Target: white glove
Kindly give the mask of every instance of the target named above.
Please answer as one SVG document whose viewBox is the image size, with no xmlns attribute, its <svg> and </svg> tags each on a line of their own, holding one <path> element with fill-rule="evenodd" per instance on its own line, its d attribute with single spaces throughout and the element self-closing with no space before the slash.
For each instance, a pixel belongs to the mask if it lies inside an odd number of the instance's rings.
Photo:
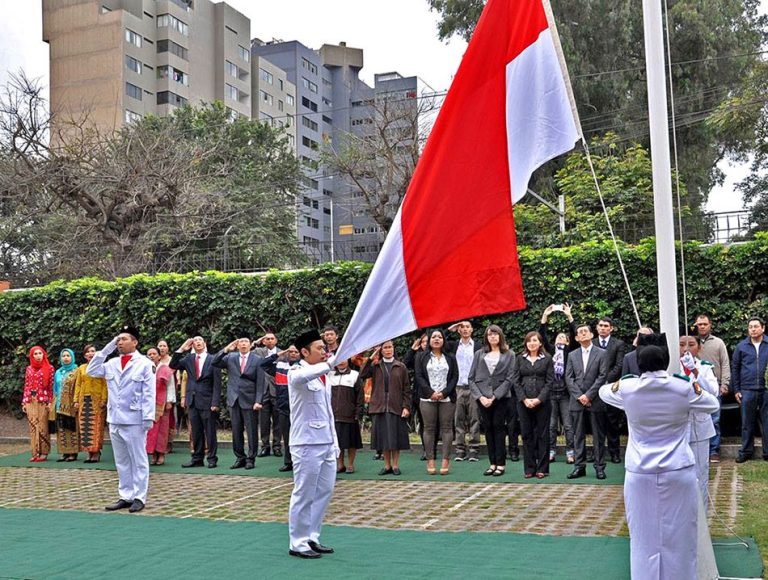
<svg viewBox="0 0 768 580">
<path fill-rule="evenodd" d="M 680 359 L 682 366 L 686 369 L 693 372 L 696 368 L 696 364 L 694 356 L 690 352 L 686 352 L 682 358 Z"/>
<path fill-rule="evenodd" d="M 144 420 L 142 424 L 144 431 L 148 431 L 151 430 L 152 426 L 153 426 L 154 422 L 153 420 Z"/>
<path fill-rule="evenodd" d="M 336 359 L 336 355 L 332 353 L 326 360 L 326 362 L 332 370 L 335 366 Z"/>
<path fill-rule="evenodd" d="M 339 447 L 338 446 L 334 446 L 333 448 L 336 459 L 337 459 L 340 457 L 341 453 L 341 451 Z"/>
</svg>

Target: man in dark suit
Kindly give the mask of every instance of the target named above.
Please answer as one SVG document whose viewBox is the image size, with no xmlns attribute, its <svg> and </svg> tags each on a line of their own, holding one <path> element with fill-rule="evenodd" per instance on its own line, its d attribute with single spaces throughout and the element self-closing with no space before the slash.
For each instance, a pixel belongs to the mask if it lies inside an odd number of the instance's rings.
<svg viewBox="0 0 768 580">
<path fill-rule="evenodd" d="M 257 424 L 256 414 L 261 410 L 265 391 L 265 373 L 261 365 L 263 359 L 251 351 L 251 342 L 249 338 L 243 337 L 233 341 L 215 355 L 212 361 L 214 367 L 227 370 L 227 403 L 230 413 L 232 432 L 232 445 L 236 460 L 230 469 L 253 469 L 255 465 L 256 450 L 258 445 Z M 244 428 L 248 438 L 248 453 L 246 457 L 244 446 Z"/>
<path fill-rule="evenodd" d="M 567 360 L 565 376 L 566 386 L 571 395 L 570 408 L 574 432 L 575 462 L 574 470 L 568 475 L 568 479 L 583 478 L 586 474 L 585 420 L 590 419 L 593 434 L 594 462 L 597 479 L 605 479 L 604 443 L 606 428 L 606 420 L 605 405 L 598 395 L 599 388 L 604 384 L 608 369 L 606 354 L 604 350 L 592 344 L 592 340 L 594 336 L 589 325 L 583 324 L 576 328 L 576 340 L 581 347 L 571 352 Z"/>
<path fill-rule="evenodd" d="M 261 447 L 258 454 L 259 457 L 265 457 L 271 454 L 280 457 L 283 453 L 281 446 L 281 434 L 279 416 L 276 401 L 276 390 L 274 378 L 270 375 L 266 375 L 265 390 L 261 409 L 257 415 L 261 440 Z M 281 351 L 277 346 L 278 339 L 273 332 L 268 332 L 254 343 L 254 353 L 263 360 Z M 270 447 L 270 431 L 272 435 L 272 444 Z"/>
<path fill-rule="evenodd" d="M 623 376 L 632 374 L 639 377 L 642 374 L 637 363 L 637 350 L 633 350 L 625 355 L 622 365 L 622 370 L 621 375 Z M 653 330 L 648 327 L 641 327 L 638 331 L 633 343 L 633 345 L 636 349 L 640 335 L 653 335 Z"/>
<path fill-rule="evenodd" d="M 593 344 L 604 350 L 606 355 L 608 369 L 605 379 L 605 383 L 612 383 L 620 379 L 622 375 L 622 366 L 624 357 L 628 349 L 626 344 L 621 340 L 612 336 L 614 326 L 611 318 L 604 316 L 598 320 L 596 328 L 598 336 L 593 339 Z M 625 420 L 623 411 L 616 407 L 610 405 L 606 406 L 607 429 L 607 442 L 608 452 L 612 463 L 621 463 L 620 446 L 620 435 L 621 427 Z"/>
<path fill-rule="evenodd" d="M 217 426 L 221 395 L 221 370 L 212 365 L 213 357 L 208 354 L 205 340 L 199 336 L 187 339 L 173 355 L 169 365 L 172 370 L 183 370 L 187 372 L 187 385 L 185 398 L 182 402 L 188 413 L 193 444 L 192 460 L 181 467 L 202 467 L 206 444 L 208 449 L 208 468 L 217 467 Z"/>
</svg>

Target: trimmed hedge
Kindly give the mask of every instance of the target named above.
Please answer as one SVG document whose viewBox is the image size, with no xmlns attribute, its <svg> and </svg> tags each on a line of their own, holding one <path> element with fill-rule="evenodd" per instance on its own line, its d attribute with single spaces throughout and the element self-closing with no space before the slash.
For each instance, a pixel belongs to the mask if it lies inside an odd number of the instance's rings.
<svg viewBox="0 0 768 580">
<path fill-rule="evenodd" d="M 94 279 L 58 282 L 40 288 L 0 294 L 0 404 L 16 409 L 20 400 L 28 349 L 35 344 L 44 345 L 54 363 L 61 348 L 72 347 L 79 354 L 86 343 L 105 344 L 126 320 L 138 325 L 142 333 L 142 350 L 164 337 L 174 350 L 187 336 L 198 333 L 207 338 L 211 352 L 221 348 L 234 337 L 274 330 L 283 341 L 308 327 L 332 322 L 344 326 L 351 316 L 370 269 L 370 265 L 348 261 L 295 272 L 271 272 L 261 277 L 213 272 L 185 274 L 139 275 L 111 282 Z M 603 314 L 614 317 L 618 336 L 630 341 L 637 325 L 611 244 L 590 242 L 575 247 L 541 250 L 519 249 L 528 307 L 524 312 L 486 317 L 475 321 L 476 329 L 492 322 L 500 324 L 516 351 L 525 333 L 538 327 L 541 312 L 548 303 L 571 302 L 576 320 L 591 322 Z M 768 234 L 762 234 L 755 241 L 733 246 L 686 244 L 686 259 L 689 323 L 699 311 L 711 313 L 716 333 L 732 348 L 745 334 L 747 316 L 768 313 Z M 622 252 L 643 323 L 658 328 L 658 307 L 654 241 L 650 240 L 633 247 L 623 247 Z M 566 328 L 562 314 L 551 317 L 553 331 Z M 398 347 L 400 352 L 413 337 L 403 337 Z"/>
</svg>

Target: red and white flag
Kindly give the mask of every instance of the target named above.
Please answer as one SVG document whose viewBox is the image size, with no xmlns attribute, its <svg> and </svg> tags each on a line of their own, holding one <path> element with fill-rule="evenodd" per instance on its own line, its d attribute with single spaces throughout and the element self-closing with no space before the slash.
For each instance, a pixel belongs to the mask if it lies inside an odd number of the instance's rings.
<svg viewBox="0 0 768 580">
<path fill-rule="evenodd" d="M 525 303 L 516 246 L 513 204 L 524 196 L 532 173 L 542 164 L 571 149 L 581 136 L 577 117 L 554 26 L 546 0 L 489 0 L 481 17 L 425 147 L 406 194 L 347 329 L 338 354 L 344 359 L 387 340 L 420 328 L 471 317 L 524 309 Z"/>
</svg>

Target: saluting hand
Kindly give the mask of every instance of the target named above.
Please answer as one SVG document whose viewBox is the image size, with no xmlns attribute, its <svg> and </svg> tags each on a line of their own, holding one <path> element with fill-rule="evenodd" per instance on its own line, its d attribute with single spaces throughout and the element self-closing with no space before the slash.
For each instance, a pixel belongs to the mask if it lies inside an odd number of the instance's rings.
<svg viewBox="0 0 768 580">
<path fill-rule="evenodd" d="M 179 347 L 178 352 L 183 352 L 191 349 L 192 347 L 193 341 L 192 337 L 185 340 L 185 342 Z"/>
<path fill-rule="evenodd" d="M 231 342 L 224 348 L 225 352 L 230 352 L 234 351 L 237 347 L 238 339 L 236 339 Z"/>
</svg>

